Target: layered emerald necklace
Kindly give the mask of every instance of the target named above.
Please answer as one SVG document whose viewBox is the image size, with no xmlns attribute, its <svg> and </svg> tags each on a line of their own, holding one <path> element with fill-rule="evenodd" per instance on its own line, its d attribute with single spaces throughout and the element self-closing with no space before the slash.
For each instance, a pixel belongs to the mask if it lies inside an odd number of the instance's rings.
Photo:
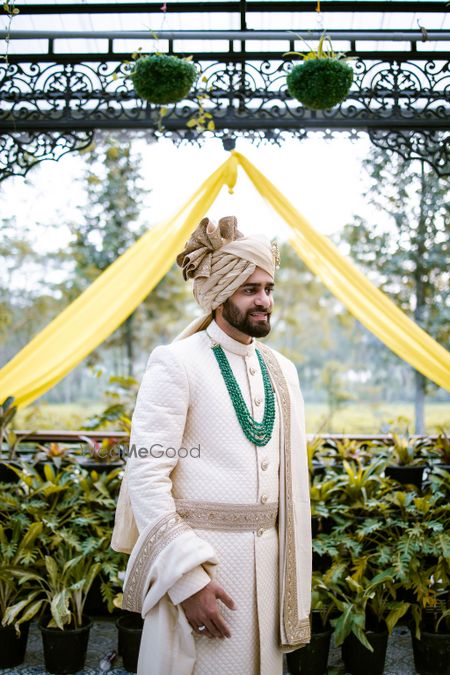
<svg viewBox="0 0 450 675">
<path fill-rule="evenodd" d="M 250 442 L 258 446 L 265 446 L 270 440 L 273 432 L 275 416 L 275 398 L 268 371 L 265 363 L 259 350 L 255 349 L 261 369 L 263 379 L 265 399 L 264 415 L 261 422 L 257 422 L 252 416 L 243 398 L 241 390 L 232 370 L 226 355 L 220 344 L 215 344 L 212 349 L 219 366 L 240 425 L 245 435 Z"/>
</svg>

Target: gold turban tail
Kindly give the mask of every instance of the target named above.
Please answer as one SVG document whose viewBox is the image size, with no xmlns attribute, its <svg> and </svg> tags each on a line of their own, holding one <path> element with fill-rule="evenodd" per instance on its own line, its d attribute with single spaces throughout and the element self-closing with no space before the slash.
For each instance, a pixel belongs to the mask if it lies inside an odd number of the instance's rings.
<svg viewBox="0 0 450 675">
<path fill-rule="evenodd" d="M 217 225 L 208 218 L 203 218 L 182 251 L 177 257 L 177 264 L 182 268 L 184 280 L 194 279 L 193 293 L 197 302 L 204 311 L 204 315 L 196 319 L 174 339 L 180 340 L 206 328 L 212 321 L 212 312 L 229 298 L 253 273 L 258 266 L 274 278 L 275 272 L 275 258 L 270 241 L 263 236 L 244 237 L 237 229 L 237 219 L 232 215 L 220 219 Z"/>
</svg>

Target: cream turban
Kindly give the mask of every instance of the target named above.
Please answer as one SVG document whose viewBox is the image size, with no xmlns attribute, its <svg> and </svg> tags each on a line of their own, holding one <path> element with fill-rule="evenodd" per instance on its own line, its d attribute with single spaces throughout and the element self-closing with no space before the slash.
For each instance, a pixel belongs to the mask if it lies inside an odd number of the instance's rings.
<svg viewBox="0 0 450 675">
<path fill-rule="evenodd" d="M 226 301 L 253 273 L 258 266 L 274 277 L 275 272 L 276 258 L 269 240 L 264 237 L 244 237 L 237 229 L 237 220 L 233 215 L 220 219 L 217 225 L 208 218 L 204 218 L 191 236 L 184 249 L 177 257 L 177 264 L 182 267 L 184 279 L 194 278 L 193 292 L 198 304 L 207 314 L 194 322 L 176 339 L 180 339 L 206 327 L 211 322 L 211 312 Z"/>
</svg>

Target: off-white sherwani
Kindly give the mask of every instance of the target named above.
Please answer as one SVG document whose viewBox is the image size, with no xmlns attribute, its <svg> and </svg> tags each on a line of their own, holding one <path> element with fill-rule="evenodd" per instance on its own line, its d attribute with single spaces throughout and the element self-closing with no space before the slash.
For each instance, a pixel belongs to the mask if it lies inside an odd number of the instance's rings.
<svg viewBox="0 0 450 675">
<path fill-rule="evenodd" d="M 128 534 L 136 540 L 127 569 L 124 590 L 124 608 L 141 612 L 145 619 L 138 669 L 140 675 L 277 675 L 282 674 L 282 654 L 308 642 L 311 563 L 311 545 L 308 479 L 302 401 L 295 366 L 280 354 L 271 350 L 289 386 L 288 403 L 278 391 L 274 431 L 268 444 L 260 448 L 245 438 L 211 347 L 218 342 L 224 350 L 249 410 L 256 420 L 262 420 L 265 400 L 262 375 L 255 349 L 259 343 L 243 344 L 231 338 L 213 321 L 206 330 L 169 345 L 157 347 L 149 358 L 133 414 L 129 456 L 116 516 L 116 525 L 112 546 L 117 550 L 127 550 L 119 540 Z M 237 609 L 232 611 L 219 601 L 219 608 L 231 631 L 231 639 L 210 639 L 192 632 L 179 603 L 205 586 L 213 576 L 236 603 Z M 290 417 L 289 462 L 284 460 L 286 437 L 283 417 Z M 227 524 L 214 527 L 214 510 L 222 511 Z M 273 515 L 281 498 L 283 506 L 275 522 Z M 256 518 L 253 530 L 242 526 Z M 130 499 L 132 518 L 125 504 Z"/>
</svg>

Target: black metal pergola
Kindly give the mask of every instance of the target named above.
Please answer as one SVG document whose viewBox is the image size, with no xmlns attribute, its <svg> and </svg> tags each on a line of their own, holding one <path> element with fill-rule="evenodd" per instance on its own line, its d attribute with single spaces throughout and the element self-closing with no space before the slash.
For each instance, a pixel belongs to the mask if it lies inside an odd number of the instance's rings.
<svg viewBox="0 0 450 675">
<path fill-rule="evenodd" d="M 188 99 L 170 107 L 161 130 L 159 108 L 137 99 L 126 73 L 130 53 L 115 49 L 119 40 L 133 41 L 136 47 L 157 37 L 146 31 L 15 29 L 13 18 L 11 29 L 0 31 L 0 36 L 16 46 L 0 66 L 0 180 L 11 175 L 23 175 L 38 161 L 57 158 L 67 152 L 80 150 L 92 142 L 96 129 L 133 129 L 151 137 L 167 136 L 178 142 L 199 142 L 211 135 L 222 138 L 225 149 L 231 149 L 239 135 L 260 142 L 280 143 L 287 137 L 303 138 L 317 130 L 328 136 L 344 131 L 352 138 L 366 132 L 374 144 L 397 152 L 407 159 L 420 158 L 430 163 L 441 176 L 450 174 L 449 149 L 450 76 L 448 52 L 439 45 L 450 41 L 450 29 L 429 30 L 425 25 L 403 30 L 341 28 L 326 31 L 335 44 L 346 43 L 345 54 L 354 57 L 355 80 L 347 100 L 330 111 L 310 111 L 289 96 L 286 86 L 286 76 L 292 66 L 293 56 L 283 56 L 283 51 L 306 51 L 299 40 L 318 41 L 321 31 L 302 29 L 302 16 L 314 11 L 315 1 L 243 1 L 233 2 L 168 2 L 170 11 L 184 17 L 228 12 L 235 15 L 237 30 L 158 30 L 158 46 L 163 42 L 167 53 L 192 54 L 203 75 Z M 139 15 L 161 16 L 161 2 L 87 3 L 29 4 L 15 3 L 21 16 L 38 17 L 52 16 Z M 321 2 L 322 15 L 380 12 L 443 14 L 447 11 L 446 2 L 430 0 L 425 2 L 329 1 Z M 249 28 L 253 14 L 272 16 L 281 12 L 295 12 L 299 24 L 289 30 Z M 213 115 L 216 130 L 199 133 L 186 125 L 198 108 L 198 96 L 207 91 L 207 98 L 202 99 L 205 110 Z M 61 40 L 97 41 L 103 48 L 75 53 L 58 49 Z M 191 43 L 215 45 L 215 49 L 190 51 Z M 286 47 L 282 52 L 269 47 L 281 41 Z M 40 44 L 38 53 L 29 53 L 32 45 Z"/>
</svg>

